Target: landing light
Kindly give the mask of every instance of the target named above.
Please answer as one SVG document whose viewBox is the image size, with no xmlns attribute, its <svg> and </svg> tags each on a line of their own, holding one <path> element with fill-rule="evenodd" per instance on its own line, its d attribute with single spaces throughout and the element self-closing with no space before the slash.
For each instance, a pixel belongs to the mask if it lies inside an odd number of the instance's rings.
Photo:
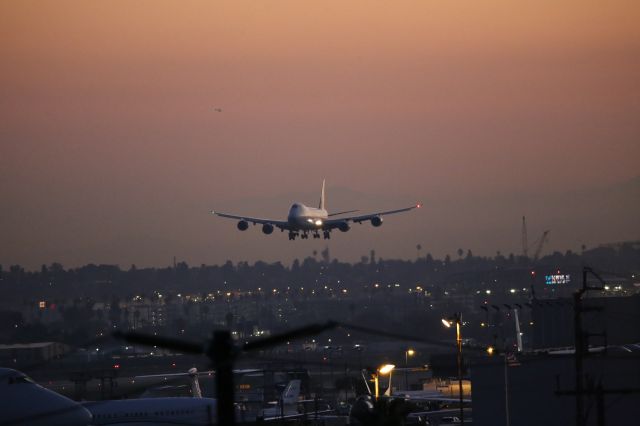
<svg viewBox="0 0 640 426">
<path fill-rule="evenodd" d="M 322 225 L 322 220 L 319 219 L 315 221 L 315 225 L 320 226 Z"/>
</svg>

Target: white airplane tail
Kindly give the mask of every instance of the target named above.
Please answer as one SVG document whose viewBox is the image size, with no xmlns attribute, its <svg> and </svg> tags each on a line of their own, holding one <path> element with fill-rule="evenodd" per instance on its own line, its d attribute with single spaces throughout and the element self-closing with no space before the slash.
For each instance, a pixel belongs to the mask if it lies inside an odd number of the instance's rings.
<svg viewBox="0 0 640 426">
<path fill-rule="evenodd" d="M 192 396 L 195 398 L 201 398 L 202 396 L 201 388 L 200 387 L 198 377 L 198 371 L 195 367 L 188 370 L 188 375 L 190 379 L 191 384 Z"/>
<path fill-rule="evenodd" d="M 325 181 L 323 178 L 323 180 L 320 199 L 319 204 L 319 209 L 326 210 L 325 205 Z"/>
<path fill-rule="evenodd" d="M 301 380 L 296 379 L 290 381 L 287 386 L 283 392 L 282 397 L 282 401 L 284 405 L 293 404 L 297 403 L 300 394 L 301 386 Z"/>
</svg>

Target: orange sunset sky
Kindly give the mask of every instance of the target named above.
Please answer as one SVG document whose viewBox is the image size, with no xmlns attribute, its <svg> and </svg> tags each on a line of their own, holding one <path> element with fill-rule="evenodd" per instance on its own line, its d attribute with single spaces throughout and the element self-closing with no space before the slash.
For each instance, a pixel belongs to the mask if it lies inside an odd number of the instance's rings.
<svg viewBox="0 0 640 426">
<path fill-rule="evenodd" d="M 418 243 L 435 256 L 453 255 L 459 247 L 485 256 L 520 251 L 520 220 L 526 214 L 532 240 L 545 229 L 552 229 L 548 250 L 579 250 L 580 246 L 640 238 L 640 4 L 636 1 L 308 1 L 0 1 L 0 265 L 21 264 L 32 269 L 56 261 L 72 267 L 91 262 L 146 266 L 168 265 L 174 256 L 191 264 L 244 260 L 289 261 L 328 246 L 339 260 L 354 261 L 374 248 L 383 258 L 413 258 Z M 262 235 L 258 227 L 239 234 L 234 222 L 209 216 L 210 208 L 283 220 L 291 200 L 315 204 L 323 177 L 327 179 L 329 209 L 386 209 L 424 202 L 423 210 L 388 218 L 379 230 L 364 225 L 326 241 L 288 241 L 285 234 Z"/>
</svg>

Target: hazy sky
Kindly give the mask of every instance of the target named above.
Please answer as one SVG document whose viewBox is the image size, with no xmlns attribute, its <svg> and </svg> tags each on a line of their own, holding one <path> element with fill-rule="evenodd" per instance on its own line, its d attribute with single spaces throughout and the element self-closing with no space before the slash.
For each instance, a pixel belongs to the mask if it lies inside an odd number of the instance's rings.
<svg viewBox="0 0 640 426">
<path fill-rule="evenodd" d="M 334 235 L 329 248 L 341 259 L 354 261 L 373 247 L 384 257 L 414 257 L 416 243 L 440 257 L 461 247 L 483 255 L 519 250 L 521 215 L 528 215 L 532 240 L 545 229 L 552 229 L 550 248 L 565 249 L 640 236 L 636 220 L 640 202 L 621 190 L 618 203 L 604 204 L 598 215 L 573 218 L 577 205 L 589 210 L 591 195 L 633 183 L 630 193 L 637 195 L 640 148 L 640 4 L 636 0 L 592 1 L 319 1 L 164 1 L 108 2 L 0 1 L 0 264 L 34 266 L 55 261 L 71 266 L 92 262 L 159 266 L 169 264 L 174 255 L 192 264 L 261 259 L 289 261 L 326 245 L 321 241 L 288 241 L 286 235 L 263 236 L 257 228 L 241 234 L 233 222 L 207 216 L 209 208 L 283 218 L 293 195 L 308 203 L 316 202 L 321 179 L 329 180 L 329 208 L 391 208 L 423 200 L 425 210 L 388 219 L 380 229 L 358 227 L 348 234 Z M 360 205 L 332 205 L 332 189 L 342 204 L 358 201 Z"/>
</svg>

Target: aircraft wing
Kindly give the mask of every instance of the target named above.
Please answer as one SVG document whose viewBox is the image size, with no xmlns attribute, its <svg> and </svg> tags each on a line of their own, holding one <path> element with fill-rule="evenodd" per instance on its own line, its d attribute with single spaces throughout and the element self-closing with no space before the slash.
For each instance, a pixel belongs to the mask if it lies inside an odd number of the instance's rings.
<svg viewBox="0 0 640 426">
<path fill-rule="evenodd" d="M 345 217 L 337 219 L 325 220 L 323 228 L 326 229 L 330 229 L 337 228 L 341 223 L 348 222 L 361 223 L 376 218 L 386 215 L 395 214 L 409 211 L 417 208 L 421 208 L 421 204 L 419 202 L 418 204 L 408 207 L 398 209 L 372 213 L 364 215 Z"/>
<path fill-rule="evenodd" d="M 325 410 L 311 411 L 304 413 L 291 414 L 282 416 L 279 415 L 267 417 L 262 418 L 263 421 L 267 422 L 281 420 L 288 420 L 299 419 L 304 417 L 306 418 L 310 418 L 317 415 L 323 415 L 332 413 L 336 410 L 330 409 Z"/>
<path fill-rule="evenodd" d="M 254 224 L 269 224 L 280 229 L 286 230 L 290 230 L 290 224 L 286 221 L 275 220 L 260 218 L 256 218 L 247 216 L 243 216 L 225 213 L 220 212 L 212 210 L 210 213 L 220 217 L 232 219 L 241 220 Z"/>
<path fill-rule="evenodd" d="M 398 394 L 394 394 L 393 397 L 399 397 L 403 398 L 408 401 L 419 401 L 448 402 L 455 403 L 461 400 L 458 398 L 447 397 L 435 396 L 431 397 L 427 396 L 415 396 Z M 462 403 L 471 403 L 473 400 L 464 398 Z"/>
</svg>

